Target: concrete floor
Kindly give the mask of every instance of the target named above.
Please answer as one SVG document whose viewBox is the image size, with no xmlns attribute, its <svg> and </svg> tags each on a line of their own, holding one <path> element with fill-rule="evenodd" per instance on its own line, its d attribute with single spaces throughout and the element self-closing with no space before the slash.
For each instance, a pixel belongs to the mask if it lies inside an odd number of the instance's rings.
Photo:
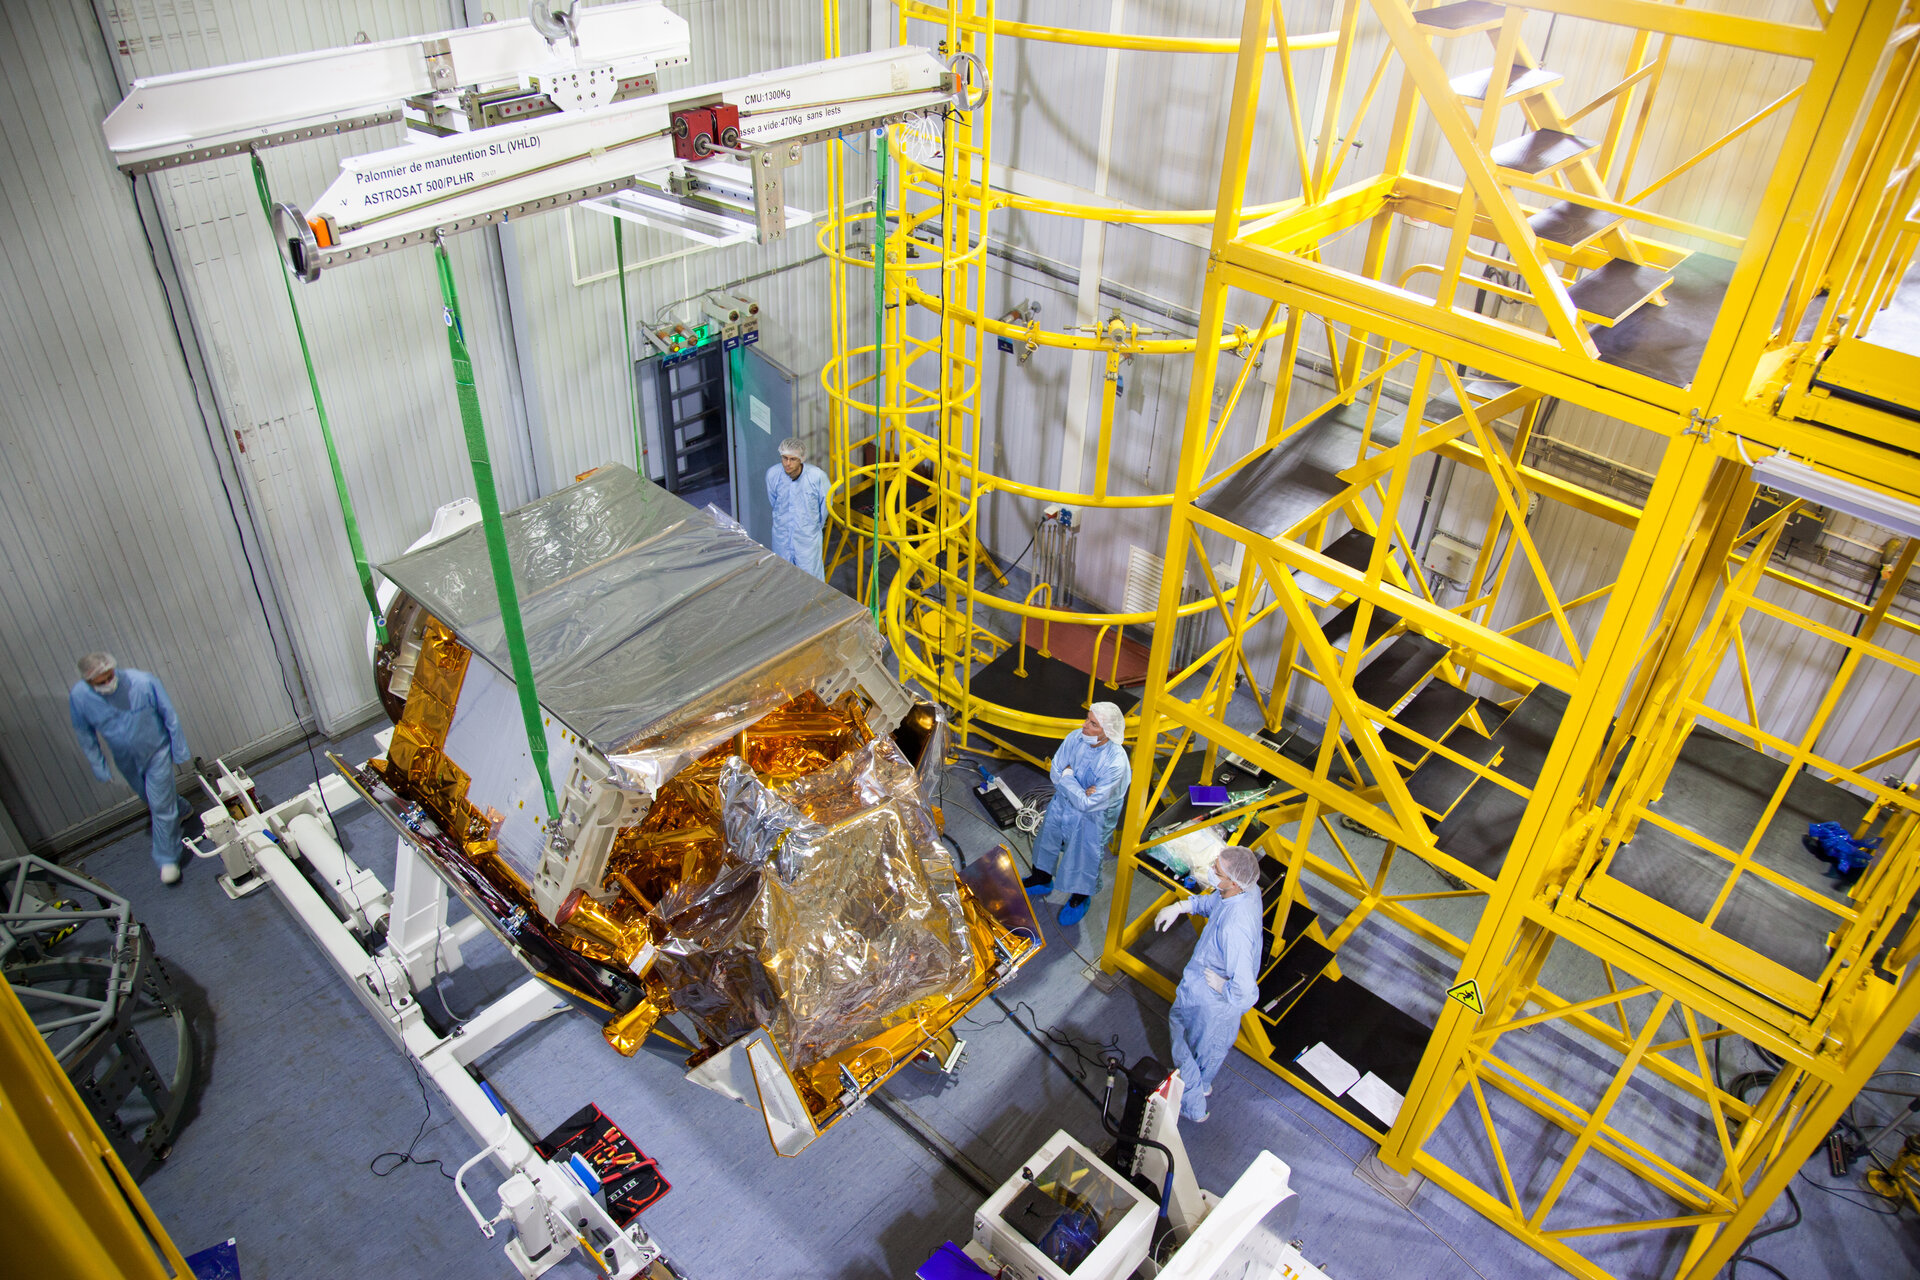
<svg viewBox="0 0 1920 1280">
<path fill-rule="evenodd" d="M 205 1066 L 192 1120 L 144 1189 L 184 1252 L 234 1236 L 247 1280 L 345 1276 L 510 1276 L 496 1243 L 483 1238 L 438 1170 L 416 1163 L 377 1178 L 368 1165 L 380 1152 L 406 1149 L 425 1121 L 414 1155 L 456 1166 L 476 1148 L 419 1081 L 270 891 L 230 902 L 214 883 L 214 864 L 192 864 L 182 886 L 163 888 L 147 860 L 144 831 L 129 831 L 84 858 L 85 869 L 130 896 L 197 1012 Z M 758 1114 L 685 1083 L 677 1053 L 658 1041 L 631 1061 L 611 1053 L 591 1020 L 565 1015 L 540 1025 L 478 1063 L 481 1073 L 535 1129 L 546 1130 L 589 1101 L 598 1103 L 662 1168 L 674 1187 L 645 1220 L 692 1277 L 906 1277 L 944 1240 L 964 1241 L 979 1195 L 873 1107 L 853 1114 L 793 1161 L 774 1156 Z M 1557 1274 L 1550 1264 L 1452 1196 L 1427 1186 L 1405 1210 L 1353 1176 L 1370 1140 L 1236 1050 L 1216 1085 L 1212 1121 L 1184 1132 L 1201 1184 L 1222 1192 L 1263 1147 L 1291 1165 L 1304 1253 L 1335 1277 L 1525 1277 Z M 968 1057 L 956 1080 L 908 1069 L 887 1089 L 995 1178 L 1010 1177 L 1056 1128 L 1102 1147 L 1098 1112 L 1019 1028 L 988 1003 L 966 1026 Z M 1085 922 L 1063 930 L 1043 907 L 1048 947 L 1003 994 L 1021 1019 L 1077 1039 L 1169 1059 L 1165 1002 L 1128 980 L 1106 993 L 1089 978 L 1111 889 L 1106 887 Z M 1856 1189 L 1832 1189 L 1818 1160 L 1796 1184 L 1806 1219 L 1798 1228 L 1761 1242 L 1755 1252 L 1796 1280 L 1920 1274 L 1913 1220 L 1880 1215 Z M 1419 1015 L 1436 1003 L 1447 967 L 1397 934 L 1362 932 L 1342 958 L 1350 974 Z M 467 949 L 467 966 L 440 985 L 455 1016 L 520 980 L 522 972 L 491 939 Z M 1644 1190 L 1596 1158 L 1569 1189 L 1569 1213 L 1637 1203 Z M 390 877 L 394 842 L 383 821 L 361 809 L 339 815 L 350 854 Z M 1672 1248 L 1635 1236 L 1589 1253 L 1619 1275 L 1669 1275 Z M 996 843 L 959 771 L 949 779 L 949 830 L 970 856 Z M 269 804 L 313 782 L 312 759 L 298 751 L 254 772 Z M 1536 1067 L 1578 1077 L 1582 1059 L 1545 1028 L 1527 1041 Z M 1153 939 L 1152 961 L 1177 971 L 1189 942 L 1178 930 Z M 1448 1135 L 1457 1169 L 1485 1174 L 1485 1152 Z M 357 760 L 374 748 L 368 731 L 335 748 Z M 561 1278 L 596 1274 L 577 1259 L 553 1273 Z M 1414 863 L 1394 873 L 1411 884 L 1432 873 Z M 472 1189 L 488 1205 L 493 1178 L 481 1172 Z M 1454 899 L 1458 926 L 1469 926 L 1472 907 Z M 1016 791 L 1039 780 L 1015 769 Z M 1657 1098 L 1645 1104 L 1651 1125 L 1661 1117 Z"/>
<path fill-rule="evenodd" d="M 192 1120 L 143 1188 L 184 1252 L 234 1236 L 247 1280 L 348 1276 L 512 1276 L 496 1242 L 483 1239 L 438 1168 L 415 1162 L 378 1178 L 369 1163 L 395 1149 L 454 1168 L 476 1150 L 269 891 L 230 902 L 215 885 L 213 863 L 192 864 L 182 886 L 163 888 L 147 860 L 144 828 L 125 832 L 83 857 L 84 868 L 130 896 L 197 1013 L 204 1068 Z M 568 1014 L 533 1028 L 476 1064 L 480 1072 L 536 1131 L 550 1129 L 587 1102 L 598 1103 L 660 1166 L 674 1187 L 645 1220 L 690 1277 L 906 1277 L 944 1241 L 965 1241 L 979 1194 L 874 1107 L 852 1114 L 792 1161 L 773 1154 L 760 1115 L 685 1082 L 679 1052 L 656 1039 L 631 1060 L 612 1054 L 592 1021 Z M 1262 1148 L 1290 1165 L 1303 1252 L 1334 1277 L 1508 1278 L 1559 1275 L 1555 1267 L 1450 1194 L 1426 1185 L 1405 1210 L 1354 1176 L 1372 1141 L 1236 1049 L 1216 1083 L 1211 1121 L 1183 1131 L 1201 1185 L 1223 1192 Z M 1099 1112 L 1006 1014 L 986 1003 L 963 1026 L 968 1058 L 953 1080 L 910 1067 L 886 1089 L 996 1180 L 1008 1177 L 1057 1129 L 1102 1149 Z M 1048 946 L 1002 994 L 1017 1018 L 1080 1044 L 1170 1060 L 1164 1000 L 1128 979 L 1105 991 L 1091 979 L 1112 894 L 1108 884 L 1078 927 L 1058 927 L 1054 904 L 1040 909 Z M 1835 1185 L 1818 1159 L 1795 1181 L 1805 1220 L 1753 1249 L 1792 1280 L 1920 1275 L 1920 1245 L 1911 1216 L 1889 1216 L 1850 1180 Z M 1442 952 L 1403 933 L 1368 923 L 1340 954 L 1345 973 L 1414 1016 L 1431 1022 L 1453 969 Z M 1671 1213 L 1673 1207 L 1596 1157 L 1585 1162 L 1550 1225 Z M 1502 1050 L 1576 1099 L 1597 1093 L 1600 1062 L 1549 1027 L 1504 1041 Z M 448 1013 L 460 1018 L 525 974 L 487 934 L 439 986 Z M 1587 1240 L 1586 1254 L 1620 1277 L 1671 1275 L 1678 1244 L 1631 1235 Z M 947 780 L 948 831 L 971 857 L 1002 841 L 969 790 L 970 774 L 956 768 Z M 391 884 L 394 840 L 384 821 L 361 808 L 338 815 L 347 851 Z M 1455 1113 L 1434 1139 L 1454 1169 L 1497 1187 L 1484 1139 Z M 295 750 L 253 772 L 269 805 L 308 786 L 326 761 Z M 1654 1139 L 1672 1127 L 1676 1100 L 1636 1088 L 1619 1109 L 1622 1122 Z M 1555 955 L 1546 979 L 1561 994 L 1601 991 L 1606 976 L 1584 957 Z M 1479 914 L 1477 899 L 1439 899 L 1427 905 L 1435 921 L 1465 937 Z M 1388 876 L 1389 893 L 1444 889 L 1426 865 L 1403 857 Z M 1192 934 L 1150 935 L 1146 958 L 1169 974 L 1183 965 Z M 1363 871 L 1378 865 L 1380 842 L 1342 833 Z M 355 761 L 375 752 L 371 727 L 332 747 Z M 469 1179 L 478 1203 L 492 1206 L 495 1177 L 484 1167 Z M 1310 901 L 1329 924 L 1347 905 L 1312 886 Z M 1725 1060 L 1729 1077 L 1757 1063 L 1738 1041 Z M 1911 1036 L 1889 1068 L 1920 1067 L 1920 1044 Z M 1016 793 L 1045 781 L 1017 764 L 1006 769 Z M 578 1257 L 550 1273 L 561 1280 L 598 1274 Z M 1906 1100 L 1879 1097 L 1861 1107 L 1862 1123 Z M 1563 1135 L 1538 1133 L 1535 1148 L 1564 1149 Z M 1251 703 L 1229 710 L 1236 724 L 1258 720 Z M 1143 909 L 1154 890 L 1140 884 L 1132 908 Z M 1520 1120 L 1496 1097 L 1504 1125 Z"/>
</svg>

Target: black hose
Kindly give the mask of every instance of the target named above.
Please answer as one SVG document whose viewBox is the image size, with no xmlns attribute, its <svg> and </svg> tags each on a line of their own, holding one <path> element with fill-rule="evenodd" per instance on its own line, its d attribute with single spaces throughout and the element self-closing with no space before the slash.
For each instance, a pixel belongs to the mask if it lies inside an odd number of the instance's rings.
<svg viewBox="0 0 1920 1280">
<path fill-rule="evenodd" d="M 1160 1151 L 1165 1159 L 1166 1167 L 1159 1208 L 1161 1218 L 1167 1218 L 1174 1167 L 1174 1160 L 1171 1150 L 1164 1144 L 1144 1136 L 1126 1137 L 1110 1117 L 1109 1110 L 1110 1097 L 1119 1075 L 1117 1066 L 1109 1063 L 1106 1089 L 1101 1101 L 1101 1121 L 1107 1132 L 1119 1142 L 1146 1146 Z"/>
</svg>

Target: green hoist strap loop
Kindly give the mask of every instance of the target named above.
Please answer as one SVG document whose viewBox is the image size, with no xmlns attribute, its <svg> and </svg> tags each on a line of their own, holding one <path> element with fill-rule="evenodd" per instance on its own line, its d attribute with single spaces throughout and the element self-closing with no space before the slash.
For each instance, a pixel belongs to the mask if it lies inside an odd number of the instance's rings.
<svg viewBox="0 0 1920 1280">
<path fill-rule="evenodd" d="M 635 443 L 636 470 L 643 479 L 650 479 L 650 470 L 639 410 L 637 386 L 632 347 L 632 328 L 630 316 L 623 243 L 623 219 L 617 216 L 613 218 L 614 242 L 616 253 L 616 276 L 618 281 L 621 306 L 623 345 L 625 354 L 624 375 Z"/>
<path fill-rule="evenodd" d="M 460 413 L 508 649 L 524 718 L 529 752 L 540 780 L 549 817 L 557 824 L 559 811 L 549 771 L 546 732 L 526 645 L 517 592 L 513 577 L 477 392 L 449 257 L 443 244 L 435 243 L 435 256 Z"/>
<path fill-rule="evenodd" d="M 886 321 L 885 300 L 887 223 L 886 218 L 886 194 L 888 175 L 888 134 L 884 127 L 877 131 L 877 160 L 875 189 L 873 249 L 874 267 L 875 375 L 875 446 L 884 445 L 884 420 L 879 411 L 884 394 L 884 346 Z M 877 470 L 872 480 L 873 492 L 871 541 L 872 548 L 869 578 L 869 606 L 874 623 L 879 623 L 880 607 L 878 578 L 881 508 L 880 478 Z"/>
<path fill-rule="evenodd" d="M 378 600 L 377 589 L 361 536 L 358 523 L 315 369 L 304 327 L 284 258 L 276 252 L 281 264 L 283 283 L 305 366 L 314 406 L 328 457 L 346 534 L 365 598 L 374 622 L 379 643 L 387 643 L 387 633 Z M 272 203 L 267 177 L 259 154 L 251 151 L 252 170 L 258 195 L 272 236 Z"/>
</svg>

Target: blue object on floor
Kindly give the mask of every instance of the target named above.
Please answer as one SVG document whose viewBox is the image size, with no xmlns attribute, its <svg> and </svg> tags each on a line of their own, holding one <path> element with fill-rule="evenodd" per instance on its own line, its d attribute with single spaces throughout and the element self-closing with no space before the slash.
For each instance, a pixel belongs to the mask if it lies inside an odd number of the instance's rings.
<svg viewBox="0 0 1920 1280">
<path fill-rule="evenodd" d="M 991 1280 L 991 1274 L 980 1267 L 958 1246 L 949 1241 L 945 1243 L 915 1271 L 916 1280 Z"/>
<path fill-rule="evenodd" d="M 242 1280 L 238 1263 L 236 1239 L 229 1239 L 188 1256 L 185 1260 L 196 1280 Z"/>
<path fill-rule="evenodd" d="M 1872 859 L 1874 850 L 1881 844 L 1881 837 L 1869 837 L 1864 840 L 1854 840 L 1844 826 L 1835 822 L 1810 823 L 1807 835 L 1802 837 L 1803 847 L 1815 856 L 1831 864 L 1831 872 L 1845 883 L 1857 879 Z"/>
<path fill-rule="evenodd" d="M 1070 927 L 1076 924 L 1086 915 L 1092 900 L 1088 898 L 1077 905 L 1070 903 L 1061 907 L 1058 916 L 1059 923 L 1064 927 Z"/>
</svg>

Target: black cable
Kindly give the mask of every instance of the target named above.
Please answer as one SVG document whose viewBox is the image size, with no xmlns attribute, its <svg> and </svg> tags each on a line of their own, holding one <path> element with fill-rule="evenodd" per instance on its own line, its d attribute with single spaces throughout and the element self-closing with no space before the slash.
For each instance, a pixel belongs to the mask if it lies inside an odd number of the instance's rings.
<svg viewBox="0 0 1920 1280">
<path fill-rule="evenodd" d="M 1858 1206 L 1878 1216 L 1899 1216 L 1901 1201 L 1894 1197 L 1885 1196 L 1878 1192 L 1871 1191 L 1867 1192 L 1890 1205 L 1890 1207 L 1882 1207 L 1866 1200 L 1860 1199 L 1848 1191 L 1825 1185 L 1815 1181 L 1802 1170 L 1797 1174 L 1809 1185 L 1825 1193 Z"/>
<path fill-rule="evenodd" d="M 239 515 L 238 506 L 217 453 L 213 462 L 252 588 L 265 625 L 281 679 L 294 719 L 294 727 L 301 732 L 314 774 L 316 791 L 337 837 L 339 830 L 321 787 L 321 771 L 300 708 L 273 625 L 273 613 L 266 602 L 257 567 L 247 546 L 246 527 Z M 193 385 L 193 362 L 159 256 L 157 247 L 139 200 L 136 175 L 128 175 L 130 196 L 156 278 L 160 285 L 170 324 L 194 405 L 210 445 L 216 434 L 197 386 Z"/>
<path fill-rule="evenodd" d="M 425 1113 L 415 1134 L 405 1151 L 389 1151 L 380 1153 L 369 1161 L 369 1170 L 377 1177 L 386 1177 L 409 1164 L 421 1167 L 433 1166 L 447 1180 L 455 1180 L 455 1175 L 447 1170 L 438 1158 L 418 1158 L 413 1154 L 425 1133 L 432 1116 L 432 1105 L 425 1081 L 410 1054 L 407 1061 L 413 1070 L 425 1107 Z M 379 1161 L 391 1159 L 395 1162 L 383 1170 L 378 1167 Z"/>
<path fill-rule="evenodd" d="M 1006 1020 L 1014 1024 L 1054 1062 L 1073 1085 L 1095 1106 L 1100 1106 L 1100 1099 L 1086 1086 L 1084 1070 L 1077 1073 L 1053 1052 L 1049 1042 L 1027 1026 L 996 993 L 989 998 L 1002 1010 Z M 1031 1006 L 1022 1001 L 1019 1005 L 1028 1009 L 1029 1013 L 1033 1013 Z M 1038 1016 L 1034 1014 L 1034 1023 L 1038 1025 Z M 1051 1034 L 1057 1028 L 1049 1028 Z M 997 1023 L 979 1025 L 991 1026 Z"/>
<path fill-rule="evenodd" d="M 1792 1280 L 1785 1273 L 1771 1263 L 1750 1256 L 1749 1251 L 1760 1240 L 1783 1232 L 1798 1226 L 1803 1218 L 1801 1206 L 1789 1185 L 1784 1189 L 1793 1211 L 1791 1220 L 1751 1234 L 1727 1262 L 1726 1280 L 1736 1280 L 1738 1268 L 1743 1265 L 1758 1267 L 1781 1280 Z"/>
<path fill-rule="evenodd" d="M 1032 548 L 1037 537 L 1037 529 L 1035 534 L 1030 537 L 1029 541 L 1018 556 L 1010 563 L 1004 565 L 1003 568 L 1006 573 L 1011 573 L 1017 569 L 1020 563 Z M 983 546 L 982 550 L 991 558 L 997 561 L 1001 558 L 990 549 Z"/>
</svg>

